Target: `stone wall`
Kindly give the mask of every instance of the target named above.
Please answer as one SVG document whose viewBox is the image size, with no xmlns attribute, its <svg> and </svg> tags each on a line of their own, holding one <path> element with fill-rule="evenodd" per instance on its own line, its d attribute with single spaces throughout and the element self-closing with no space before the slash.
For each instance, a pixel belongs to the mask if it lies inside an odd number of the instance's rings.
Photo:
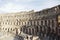
<svg viewBox="0 0 60 40">
<path fill-rule="evenodd" d="M 20 29 L 21 29 L 21 27 L 25 26 L 25 27 L 28 27 L 29 26 L 31 27 L 32 26 L 36 25 L 38 28 L 40 32 L 40 28 L 39 27 L 40 25 L 42 25 L 46 27 L 46 26 L 49 27 L 54 30 L 54 33 L 56 33 L 56 30 L 55 30 L 57 26 L 57 19 L 56 19 L 57 15 L 60 13 L 60 6 L 57 6 L 49 9 L 45 9 L 46 10 L 38 11 L 39 12 L 29 11 L 29 12 L 6 13 L 6 14 L 0 14 L 0 31 L 5 31 L 5 32 L 12 32 L 16 34 L 17 31 L 18 31 L 18 33 L 20 33 Z M 44 27 L 42 27 L 42 31 Z M 25 30 L 22 28 L 22 30 Z M 50 32 L 52 32 L 52 30 Z M 27 31 L 28 33 L 29 31 Z M 29 30 L 29 29 L 28 29 Z M 35 29 L 34 29 L 35 30 Z M 34 33 L 35 33 L 35 32 Z"/>
</svg>

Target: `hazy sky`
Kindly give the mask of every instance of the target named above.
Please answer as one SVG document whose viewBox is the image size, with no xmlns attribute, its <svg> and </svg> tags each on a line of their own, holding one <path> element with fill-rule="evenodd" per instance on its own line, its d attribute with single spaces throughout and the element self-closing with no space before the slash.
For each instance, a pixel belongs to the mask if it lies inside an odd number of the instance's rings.
<svg viewBox="0 0 60 40">
<path fill-rule="evenodd" d="M 25 11 L 26 9 L 26 11 L 33 10 L 37 11 L 48 8 L 55 6 L 60 4 L 60 0 L 0 0 L 0 13 L 3 13 L 10 12 L 8 13 L 13 12 Z"/>
</svg>

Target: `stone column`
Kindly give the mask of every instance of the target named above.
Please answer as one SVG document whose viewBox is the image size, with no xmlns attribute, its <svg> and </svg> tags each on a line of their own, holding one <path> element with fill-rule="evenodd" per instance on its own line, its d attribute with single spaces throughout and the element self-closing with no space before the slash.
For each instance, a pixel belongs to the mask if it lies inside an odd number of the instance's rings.
<svg viewBox="0 0 60 40">
<path fill-rule="evenodd" d="M 18 29 L 18 36 L 20 33 L 20 29 Z"/>
<path fill-rule="evenodd" d="M 37 25 L 37 21 L 35 21 L 35 25 Z"/>
<path fill-rule="evenodd" d="M 41 20 L 39 20 L 39 25 L 41 25 Z"/>
<path fill-rule="evenodd" d="M 50 20 L 48 20 L 48 27 L 50 27 Z"/>
<path fill-rule="evenodd" d="M 29 20 L 29 22 L 29 27 L 31 24 Z"/>
<path fill-rule="evenodd" d="M 43 20 L 43 25 L 45 25 L 45 20 Z"/>
<path fill-rule="evenodd" d="M 31 32 L 32 35 L 32 28 L 30 28 Z"/>
<path fill-rule="evenodd" d="M 18 35 L 18 29 L 16 27 L 16 35 Z"/>
<path fill-rule="evenodd" d="M 47 25 L 48 27 L 48 22 L 49 22 L 47 19 Z"/>
<path fill-rule="evenodd" d="M 43 20 L 41 20 L 41 25 L 43 25 Z"/>
<path fill-rule="evenodd" d="M 32 21 L 32 25 L 34 25 L 34 21 Z"/>
<path fill-rule="evenodd" d="M 29 34 L 29 29 L 28 27 L 27 33 Z"/>
<path fill-rule="evenodd" d="M 35 34 L 36 30 L 34 28 L 34 35 L 36 35 L 36 32 Z"/>
<path fill-rule="evenodd" d="M 57 33 L 56 32 L 57 23 L 55 19 L 54 21 L 54 30 L 55 32 L 53 33 Z"/>
</svg>

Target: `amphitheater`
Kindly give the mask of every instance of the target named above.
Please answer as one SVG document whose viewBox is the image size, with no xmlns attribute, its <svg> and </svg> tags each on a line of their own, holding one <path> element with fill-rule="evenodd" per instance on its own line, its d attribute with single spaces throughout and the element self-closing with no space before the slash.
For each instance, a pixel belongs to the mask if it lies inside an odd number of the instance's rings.
<svg viewBox="0 0 60 40">
<path fill-rule="evenodd" d="M 0 14 L 0 32 L 3 32 L 2 35 L 1 35 L 2 37 L 0 38 L 0 40 L 5 40 L 5 39 L 8 40 L 8 39 L 6 39 L 6 36 L 9 37 L 9 34 L 11 38 L 13 36 L 13 37 L 18 34 L 19 35 L 22 32 L 20 31 L 20 27 L 22 27 L 23 25 L 27 25 L 28 24 L 28 22 L 32 18 L 33 15 L 32 15 L 32 13 L 34 13 L 33 9 L 32 11 L 26 12 L 25 10 L 24 12 L 18 12 L 18 13 L 6 13 L 6 14 Z M 9 38 L 10 40 L 12 40 Z M 30 14 L 31 14 L 31 15 Z"/>
<path fill-rule="evenodd" d="M 34 10 L 27 12 L 25 10 L 24 12 L 17 12 L 17 13 L 6 13 L 6 14 L 0 14 L 0 33 L 1 35 L 0 35 L 0 40 L 18 40 L 18 39 L 14 39 L 17 34 L 18 36 L 22 36 L 24 39 L 21 39 L 21 40 L 38 40 L 38 36 L 35 35 L 39 35 L 37 34 L 37 31 L 38 33 L 40 32 L 40 27 L 41 25 L 44 26 L 44 27 L 43 26 L 41 30 L 43 30 L 43 32 L 45 32 L 45 33 L 49 31 L 50 32 L 56 33 L 56 28 L 57 28 L 57 22 L 60 22 L 60 20 L 56 21 L 57 20 L 57 18 L 60 18 L 60 16 L 58 17 L 57 15 L 60 15 L 60 5 L 56 6 L 56 7 L 53 7 L 48 9 L 45 9 L 41 11 L 34 12 Z M 48 26 L 51 28 L 51 31 L 49 31 L 49 30 L 45 32 L 45 29 L 44 28 Z M 32 34 L 34 35 L 33 39 L 30 39 L 30 37 L 32 37 Z M 24 28 L 21 27 L 28 27 L 28 29 L 26 30 Z M 29 39 L 26 39 L 25 36 L 28 36 Z M 54 32 L 52 30 L 54 30 Z M 59 32 L 59 30 L 57 30 Z M 36 25 L 36 28 L 35 28 Z M 21 30 L 23 30 L 21 31 Z M 35 30 L 33 31 L 33 30 Z M 24 33 L 24 32 L 26 32 Z M 26 34 L 26 33 L 28 33 Z M 57 17 L 57 18 L 56 17 Z M 38 28 L 37 27 L 38 27 Z M 60 28 L 60 27 L 59 28 Z M 37 29 L 36 28 L 37 28 Z M 31 33 L 30 33 L 31 32 Z M 59 33 L 58 33 L 59 34 Z M 45 34 L 44 34 L 45 35 Z"/>
</svg>

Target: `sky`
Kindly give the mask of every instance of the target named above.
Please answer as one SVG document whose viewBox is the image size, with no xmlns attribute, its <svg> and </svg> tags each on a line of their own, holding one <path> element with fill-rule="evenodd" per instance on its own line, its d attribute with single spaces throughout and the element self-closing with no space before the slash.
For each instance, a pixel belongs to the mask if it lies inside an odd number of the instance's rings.
<svg viewBox="0 0 60 40">
<path fill-rule="evenodd" d="M 44 9 L 53 7 L 57 5 L 60 5 L 60 0 L 0 0 L 0 13 L 8 13 L 17 12 L 24 11 L 28 11 L 32 10 L 39 11 Z"/>
</svg>

